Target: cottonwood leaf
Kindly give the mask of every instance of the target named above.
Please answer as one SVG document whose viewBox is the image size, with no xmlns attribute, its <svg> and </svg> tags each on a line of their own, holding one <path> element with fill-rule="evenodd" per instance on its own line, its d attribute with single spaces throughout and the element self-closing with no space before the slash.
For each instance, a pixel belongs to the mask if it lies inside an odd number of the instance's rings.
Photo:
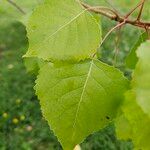
<svg viewBox="0 0 150 150">
<path fill-rule="evenodd" d="M 144 33 L 142 33 L 137 41 L 133 47 L 130 51 L 130 52 L 126 59 L 126 66 L 131 69 L 135 69 L 136 63 L 137 65 L 138 58 L 136 54 L 136 51 L 140 45 L 148 39 L 148 35 L 145 31 Z"/>
<path fill-rule="evenodd" d="M 150 58 L 150 42 L 149 40 L 147 41 L 141 45 L 137 51 L 137 55 L 139 59 L 139 60 L 136 66 L 133 76 L 132 87 L 135 92 L 136 96 L 137 103 L 138 103 L 141 108 L 142 108 L 144 112 L 148 114 L 150 118 L 150 62 L 149 64 Z"/>
<path fill-rule="evenodd" d="M 116 130 L 117 136 L 121 139 L 127 140 L 130 139 L 133 141 L 134 147 L 135 150 L 149 150 L 150 148 L 149 142 L 150 128 L 149 123 L 150 125 L 150 120 L 147 114 L 145 114 L 141 108 L 137 103 L 136 100 L 136 96 L 134 91 L 131 90 L 126 93 L 126 99 L 122 108 L 123 114 L 117 118 L 116 123 Z"/>
<path fill-rule="evenodd" d="M 46 60 L 55 62 L 56 61 L 73 61 L 71 62 L 83 60 L 87 58 L 91 58 L 96 51 L 99 45 L 101 37 L 101 33 L 100 28 L 96 20 L 87 10 L 83 9 L 81 5 L 77 1 L 73 0 L 65 0 L 61 1 L 55 0 L 46 0 L 45 3 L 38 7 L 34 12 L 29 21 L 27 28 L 28 35 L 29 41 L 29 47 L 28 51 L 24 57 L 38 57 Z"/>
<path fill-rule="evenodd" d="M 150 148 L 149 142 L 150 128 L 149 123 L 150 125 L 150 66 L 149 62 L 150 58 L 150 41 L 147 41 L 144 43 L 138 48 L 137 53 L 138 59 L 139 59 L 134 72 L 131 86 L 131 90 L 127 92 L 126 97 L 125 103 L 123 104 L 122 109 L 123 114 L 116 120 L 116 127 L 118 136 L 122 139 L 128 139 L 128 138 L 132 139 L 135 147 L 135 149 L 149 150 Z"/>
<path fill-rule="evenodd" d="M 114 118 L 122 102 L 123 98 L 123 94 L 128 87 L 128 83 L 127 79 L 125 79 L 120 71 L 97 60 L 89 60 L 89 61 L 72 64 L 59 65 L 48 63 L 42 67 L 37 78 L 35 87 L 41 106 L 43 114 L 64 148 L 64 150 L 72 150 L 75 146 L 77 144 L 83 141 L 85 137 L 94 132 L 104 127 L 110 123 Z"/>
</svg>

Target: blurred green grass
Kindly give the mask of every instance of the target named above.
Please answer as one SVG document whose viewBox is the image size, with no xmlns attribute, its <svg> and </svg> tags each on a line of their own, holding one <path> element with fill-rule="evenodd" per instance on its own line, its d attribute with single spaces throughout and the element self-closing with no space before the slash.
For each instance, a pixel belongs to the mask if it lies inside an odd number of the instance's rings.
<svg viewBox="0 0 150 150">
<path fill-rule="evenodd" d="M 34 84 L 34 78 L 27 73 L 23 63 L 22 55 L 24 54 L 27 47 L 27 42 L 25 29 L 23 25 L 19 23 L 15 22 L 14 23 L 1 27 L 0 34 L 0 149 L 5 149 L 23 150 L 38 149 L 58 149 L 59 145 L 56 139 L 53 135 L 48 126 L 46 122 L 42 117 L 39 104 L 37 98 L 35 97 L 33 88 Z"/>
</svg>

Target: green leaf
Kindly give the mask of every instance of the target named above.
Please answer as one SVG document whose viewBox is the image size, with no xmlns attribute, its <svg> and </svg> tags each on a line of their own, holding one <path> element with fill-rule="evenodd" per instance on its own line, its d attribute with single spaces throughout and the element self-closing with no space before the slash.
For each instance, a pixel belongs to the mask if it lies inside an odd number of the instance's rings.
<svg viewBox="0 0 150 150">
<path fill-rule="evenodd" d="M 45 3 L 38 7 L 33 14 L 30 19 L 27 29 L 29 41 L 29 48 L 27 53 L 24 57 L 37 57 L 46 60 L 55 62 L 56 61 L 71 61 L 73 62 L 83 60 L 87 58 L 91 58 L 96 51 L 99 46 L 100 41 L 101 37 L 101 33 L 100 28 L 95 18 L 76 1 L 72 0 L 65 0 L 61 1 L 55 0 L 46 0 Z"/>
<path fill-rule="evenodd" d="M 98 0 L 81 0 L 84 2 L 92 6 L 99 6 L 104 5 L 104 7 L 107 3 L 106 4 L 105 0 L 100 0 L 102 1 Z"/>
<path fill-rule="evenodd" d="M 129 54 L 126 59 L 126 66 L 131 69 L 134 69 L 138 60 L 136 53 L 137 48 L 141 45 L 141 43 L 145 42 L 148 38 L 148 35 L 145 31 L 140 37 L 136 43 L 131 50 Z"/>
<path fill-rule="evenodd" d="M 123 99 L 123 94 L 126 90 L 128 86 L 128 81 L 125 79 L 120 71 L 97 60 L 89 60 L 89 61 L 77 63 L 78 64 L 67 64 L 59 65 L 48 63 L 42 67 L 37 78 L 35 87 L 41 106 L 43 114 L 64 148 L 64 150 L 72 150 L 75 146 L 77 144 L 83 141 L 85 137 L 94 132 L 104 127 L 110 123 L 114 119 L 121 104 Z"/>
<path fill-rule="evenodd" d="M 150 120 L 149 118 L 143 111 L 137 103 L 136 100 L 136 96 L 134 92 L 135 91 L 128 91 L 126 94 L 126 99 L 124 105 L 122 109 L 123 113 L 123 115 L 119 117 L 118 118 L 116 121 L 116 128 L 117 136 L 121 139 L 127 140 L 128 139 L 132 139 L 132 140 L 134 144 L 135 150 L 149 150 L 150 148 L 149 142 L 150 128 Z"/>
<path fill-rule="evenodd" d="M 137 55 L 139 60 L 137 64 L 133 75 L 132 86 L 132 90 L 128 91 L 126 95 L 126 99 L 122 109 L 123 114 L 116 121 L 117 135 L 122 139 L 126 139 L 130 138 L 132 139 L 135 146 L 135 149 L 149 150 L 150 148 L 149 142 L 150 128 L 150 77 L 150 66 L 149 62 L 150 58 L 150 41 L 147 41 L 141 45 L 138 49 L 137 51 Z"/>
<path fill-rule="evenodd" d="M 136 66 L 133 76 L 132 87 L 135 92 L 136 96 L 137 103 L 138 103 L 141 108 L 142 108 L 144 112 L 148 114 L 150 118 L 150 65 L 149 60 L 150 62 L 150 41 L 147 41 L 141 45 L 137 51 L 137 55 L 139 59 L 139 60 Z"/>
</svg>

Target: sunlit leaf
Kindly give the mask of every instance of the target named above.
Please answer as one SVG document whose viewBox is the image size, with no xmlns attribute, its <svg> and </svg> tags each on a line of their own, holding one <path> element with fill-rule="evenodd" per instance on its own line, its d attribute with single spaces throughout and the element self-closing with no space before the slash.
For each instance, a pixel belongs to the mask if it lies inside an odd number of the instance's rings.
<svg viewBox="0 0 150 150">
<path fill-rule="evenodd" d="M 128 81 L 125 79 L 120 71 L 97 60 L 88 60 L 90 61 L 83 62 L 76 64 L 70 64 L 56 65 L 48 63 L 41 69 L 37 78 L 36 83 L 35 89 L 41 104 L 43 114 L 56 135 L 63 146 L 64 150 L 72 150 L 75 145 L 82 142 L 86 136 L 104 127 L 110 123 L 114 119 L 121 104 L 123 99 L 123 94 L 126 90 L 128 86 Z"/>
<path fill-rule="evenodd" d="M 44 4 L 37 8 L 31 17 L 29 23 L 27 27 L 29 42 L 29 47 L 28 51 L 24 57 L 37 57 L 46 60 L 55 62 L 56 61 L 73 61 L 71 62 L 83 60 L 87 58 L 91 58 L 95 54 L 100 43 L 101 35 L 101 31 L 96 19 L 90 14 L 87 10 L 83 9 L 79 2 L 72 0 L 65 0 L 61 1 L 53 0 L 46 0 Z"/>
<path fill-rule="evenodd" d="M 132 139 L 135 147 L 135 149 L 148 150 L 150 149 L 149 141 L 150 129 L 150 78 L 150 66 L 149 62 L 150 58 L 150 41 L 147 41 L 141 45 L 138 49 L 137 51 L 137 55 L 139 60 L 136 66 L 133 76 L 132 85 L 131 84 L 132 90 L 127 92 L 125 101 L 122 107 L 122 116 L 119 117 L 116 121 L 116 127 L 118 136 L 122 139 Z"/>
<path fill-rule="evenodd" d="M 136 97 L 134 91 L 130 91 L 126 93 L 126 98 L 123 108 L 122 106 L 123 115 L 119 117 L 116 121 L 116 128 L 117 136 L 121 139 L 127 140 L 130 139 L 132 140 L 135 148 L 135 150 L 149 150 L 150 146 L 149 145 L 150 125 L 149 127 L 150 121 L 148 115 L 146 115 L 136 101 Z"/>
<path fill-rule="evenodd" d="M 150 62 L 149 64 L 150 58 L 150 41 L 147 41 L 141 45 L 137 51 L 137 55 L 139 59 L 138 63 L 137 63 L 133 76 L 133 80 L 132 85 L 134 92 L 135 90 L 136 95 L 136 99 L 139 105 L 143 110 L 146 113 L 150 116 Z"/>
</svg>

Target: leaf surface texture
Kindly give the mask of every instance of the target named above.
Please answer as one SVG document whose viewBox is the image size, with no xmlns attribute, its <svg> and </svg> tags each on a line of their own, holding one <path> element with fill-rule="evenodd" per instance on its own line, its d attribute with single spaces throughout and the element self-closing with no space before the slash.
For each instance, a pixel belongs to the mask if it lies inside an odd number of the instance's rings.
<svg viewBox="0 0 150 150">
<path fill-rule="evenodd" d="M 122 139 L 132 139 L 135 147 L 135 149 L 139 150 L 140 149 L 145 150 L 149 150 L 150 148 L 149 144 L 150 126 L 150 75 L 150 66 L 149 62 L 150 58 L 150 41 L 146 41 L 145 43 L 141 44 L 137 51 L 138 61 L 135 70 L 133 74 L 132 84 L 131 85 L 132 89 L 126 93 L 126 99 L 122 107 L 122 115 L 117 118 L 116 123 L 116 127 L 118 136 Z"/>
<path fill-rule="evenodd" d="M 35 88 L 42 108 L 42 111 L 46 119 L 61 143 L 65 150 L 69 150 L 73 149 L 75 145 L 82 142 L 86 136 L 104 127 L 110 123 L 114 118 L 122 102 L 123 98 L 123 94 L 126 90 L 128 86 L 128 82 L 123 76 L 121 72 L 114 68 L 103 63 L 98 60 L 90 60 L 82 63 L 74 64 L 59 65 L 48 63 L 41 69 L 39 75 L 37 79 Z"/>
<path fill-rule="evenodd" d="M 29 47 L 28 51 L 25 56 L 28 57 L 37 57 L 46 60 L 54 62 L 59 61 L 70 61 L 74 62 L 86 59 L 87 58 L 91 58 L 96 52 L 100 42 L 101 37 L 101 33 L 99 25 L 96 19 L 76 1 L 74 0 L 65 0 L 61 1 L 55 0 L 46 0 L 44 4 L 40 5 L 34 12 L 31 17 L 27 28 L 29 41 Z"/>
</svg>

